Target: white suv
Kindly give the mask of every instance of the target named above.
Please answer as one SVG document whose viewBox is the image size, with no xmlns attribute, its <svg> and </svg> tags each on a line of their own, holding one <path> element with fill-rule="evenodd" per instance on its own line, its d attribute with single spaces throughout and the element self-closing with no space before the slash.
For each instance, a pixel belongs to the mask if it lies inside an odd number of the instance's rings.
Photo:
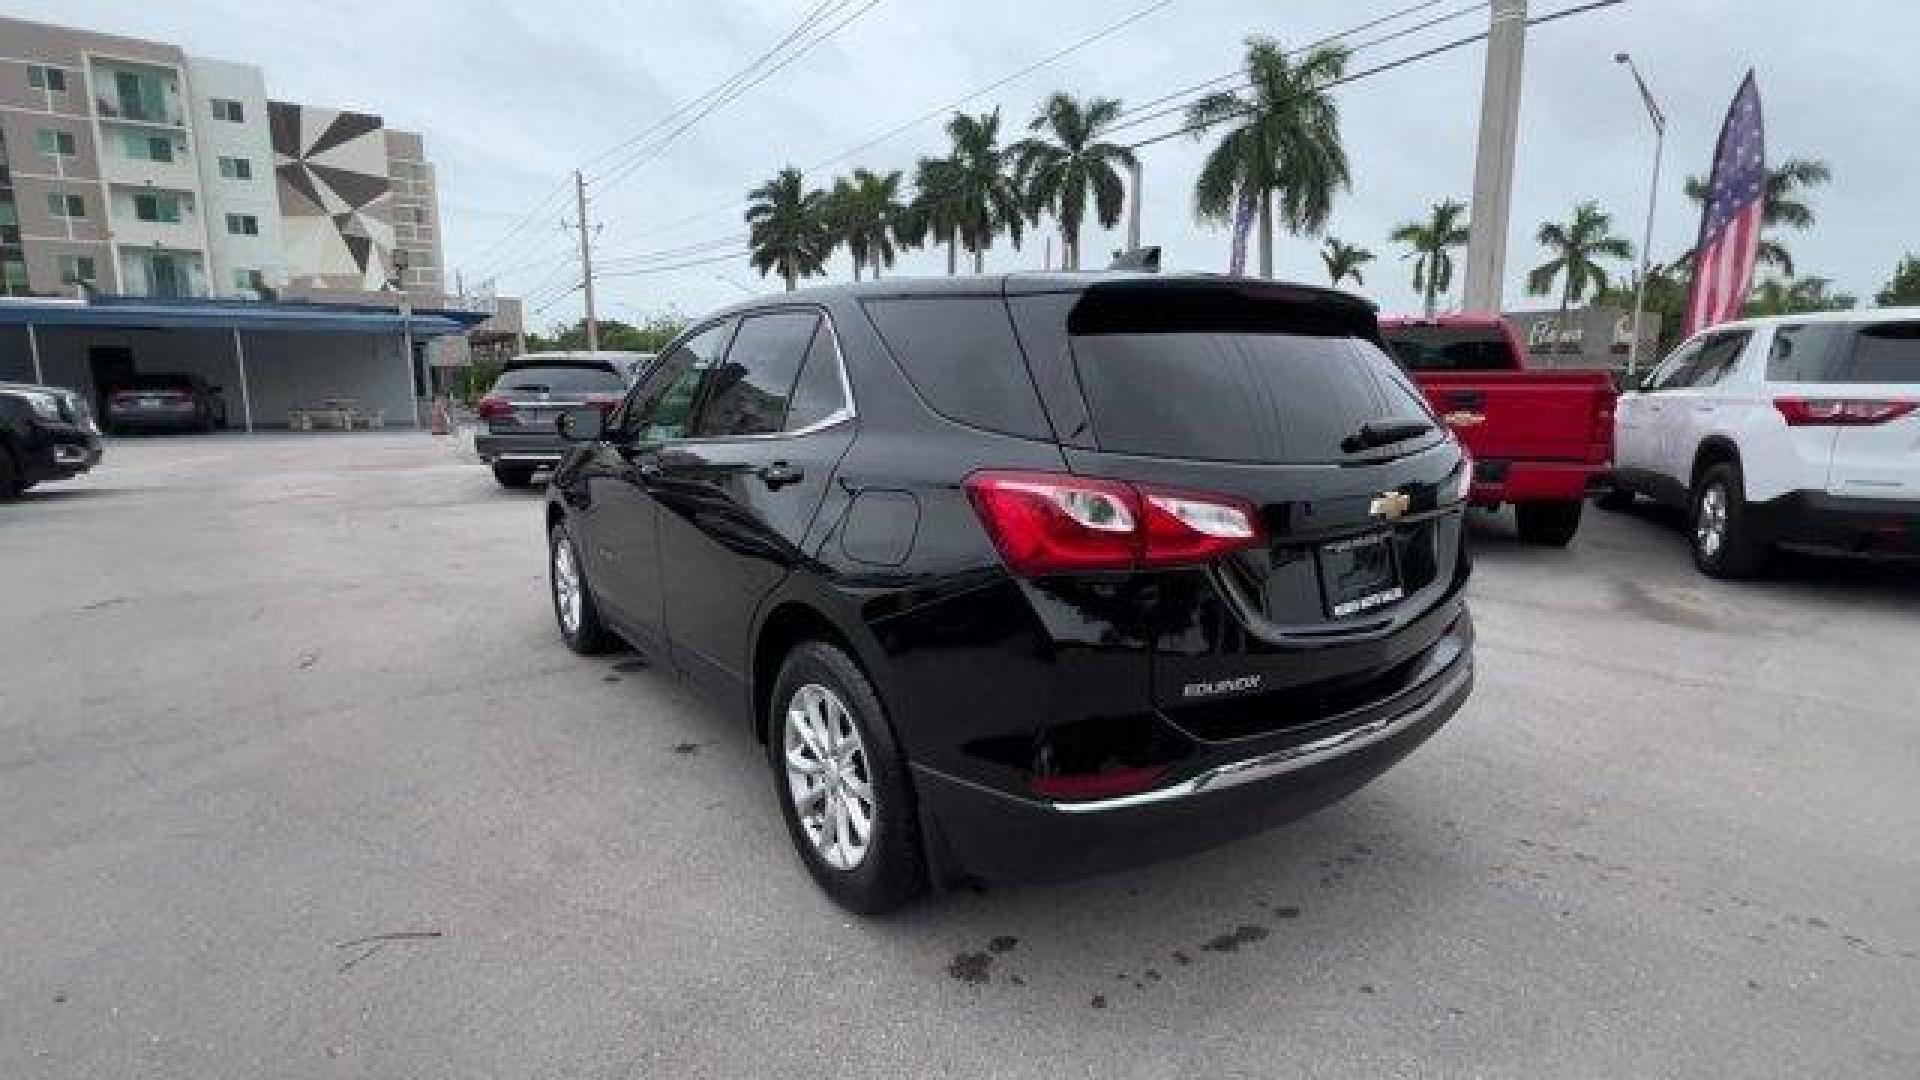
<svg viewBox="0 0 1920 1080">
<path fill-rule="evenodd" d="M 1686 507 L 1695 561 L 1702 571 L 1716 577 L 1742 577 L 1760 571 L 1776 544 L 1868 555 L 1920 555 L 1920 307 L 1810 314 L 1749 320 L 1717 326 L 1686 341 L 1650 374 L 1640 391 L 1621 395 L 1616 412 L 1615 471 L 1600 505 L 1619 509 L 1641 494 Z"/>
</svg>

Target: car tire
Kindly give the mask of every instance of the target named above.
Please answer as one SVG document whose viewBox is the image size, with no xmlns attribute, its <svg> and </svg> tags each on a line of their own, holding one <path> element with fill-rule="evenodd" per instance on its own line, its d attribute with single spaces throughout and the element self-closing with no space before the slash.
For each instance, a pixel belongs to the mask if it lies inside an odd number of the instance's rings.
<svg viewBox="0 0 1920 1080">
<path fill-rule="evenodd" d="M 27 487 L 21 470 L 11 450 L 5 446 L 0 446 L 0 502 L 9 501 L 19 496 Z"/>
<path fill-rule="evenodd" d="M 555 522 L 550 532 L 550 590 L 557 624 L 563 640 L 572 651 L 583 656 L 599 655 L 612 650 L 617 642 L 599 616 L 577 547 L 565 522 Z"/>
<path fill-rule="evenodd" d="M 534 469 L 524 466 L 515 466 L 497 463 L 492 466 L 493 475 L 502 487 L 511 488 L 523 488 L 531 485 Z"/>
<path fill-rule="evenodd" d="M 1577 532 L 1581 520 L 1583 504 L 1579 501 L 1562 502 L 1535 502 L 1514 504 L 1518 536 L 1523 543 L 1536 546 L 1566 547 Z"/>
<path fill-rule="evenodd" d="M 1688 532 L 1695 563 L 1701 572 L 1714 578 L 1735 579 L 1750 577 L 1760 572 L 1771 557 L 1771 545 L 1757 537 L 1745 505 L 1743 475 L 1737 462 L 1721 462 L 1706 469 L 1695 483 L 1689 499 Z"/>
<path fill-rule="evenodd" d="M 843 649 L 826 641 L 811 639 L 800 642 L 785 658 L 770 697 L 766 740 L 777 796 L 794 848 L 819 887 L 838 905 L 860 915 L 879 915 L 912 901 L 925 891 L 927 879 L 916 807 L 904 757 L 895 742 L 880 698 L 862 670 Z M 806 766 L 823 767 L 821 739 L 832 740 L 824 755 L 833 762 L 824 778 Z M 858 825 L 863 808 L 867 825 L 864 845 L 859 844 Z M 815 791 L 820 794 L 803 816 L 802 803 Z"/>
<path fill-rule="evenodd" d="M 1594 499 L 1595 505 L 1604 510 L 1618 512 L 1629 510 L 1635 505 L 1636 495 L 1632 490 L 1613 483 Z"/>
</svg>

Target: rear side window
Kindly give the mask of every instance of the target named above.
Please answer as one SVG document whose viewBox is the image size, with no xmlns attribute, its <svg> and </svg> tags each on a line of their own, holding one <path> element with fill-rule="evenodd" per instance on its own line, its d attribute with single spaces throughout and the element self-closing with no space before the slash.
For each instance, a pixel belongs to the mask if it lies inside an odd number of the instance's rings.
<svg viewBox="0 0 1920 1080">
<path fill-rule="evenodd" d="M 1845 369 L 1842 381 L 1857 383 L 1920 383 L 1920 323 L 1906 322 L 1880 324 L 1862 329 L 1856 339 L 1850 364 Z"/>
<path fill-rule="evenodd" d="M 771 434 L 782 430 L 794 384 L 817 331 L 820 316 L 810 311 L 787 311 L 744 318 L 723 363 L 716 367 L 710 377 L 707 399 L 693 433 L 697 437 L 720 437 Z"/>
<path fill-rule="evenodd" d="M 1432 423 L 1426 404 L 1388 355 L 1373 342 L 1359 336 L 1228 332 L 1206 333 L 1075 335 L 1071 347 L 1099 447 L 1108 452 L 1240 462 L 1329 462 L 1349 459 L 1347 444 L 1363 427 L 1401 422 Z"/>
<path fill-rule="evenodd" d="M 838 356 L 832 333 L 824 324 L 815 335 L 789 404 L 785 430 L 795 431 L 823 422 L 848 407 Z"/>
<path fill-rule="evenodd" d="M 627 388 L 619 374 L 610 368 L 581 365 L 529 366 L 503 372 L 494 385 L 493 392 L 508 397 L 518 394 L 543 394 L 557 395 L 602 394 L 620 395 Z"/>
<path fill-rule="evenodd" d="M 917 392 L 935 411 L 948 418 L 971 426 L 1027 438 L 1052 438 L 1003 301 L 995 296 L 939 296 L 877 300 L 864 305 L 871 321 Z"/>
<path fill-rule="evenodd" d="M 1863 326 L 1841 323 L 1813 323 L 1781 326 L 1776 332 L 1768 359 L 1767 378 L 1775 382 L 1836 383 L 1920 383 L 1920 322 L 1895 322 Z"/>
<path fill-rule="evenodd" d="M 1413 371 L 1512 371 L 1518 366 L 1507 339 L 1493 328 L 1429 326 L 1382 327 L 1381 334 L 1402 365 Z"/>
</svg>

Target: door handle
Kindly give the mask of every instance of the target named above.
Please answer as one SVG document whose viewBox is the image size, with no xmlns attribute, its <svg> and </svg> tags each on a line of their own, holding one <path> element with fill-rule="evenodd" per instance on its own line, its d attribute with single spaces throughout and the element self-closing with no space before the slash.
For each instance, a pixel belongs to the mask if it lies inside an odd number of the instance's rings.
<svg viewBox="0 0 1920 1080">
<path fill-rule="evenodd" d="M 1451 405 L 1469 409 L 1479 409 L 1484 403 L 1484 395 L 1477 391 L 1450 391 L 1445 394 L 1447 402 Z"/>
<path fill-rule="evenodd" d="M 784 461 L 775 461 L 757 470 L 757 475 L 769 489 L 774 490 L 801 481 L 804 477 L 803 470 Z"/>
<path fill-rule="evenodd" d="M 1711 404 L 1695 404 L 1692 408 L 1695 413 L 1709 413 L 1715 410 Z"/>
</svg>

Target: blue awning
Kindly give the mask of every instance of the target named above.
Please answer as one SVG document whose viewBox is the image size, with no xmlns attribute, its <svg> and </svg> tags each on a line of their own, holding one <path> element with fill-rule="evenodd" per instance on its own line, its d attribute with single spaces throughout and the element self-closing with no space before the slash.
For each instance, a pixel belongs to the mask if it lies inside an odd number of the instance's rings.
<svg viewBox="0 0 1920 1080">
<path fill-rule="evenodd" d="M 227 329 L 389 335 L 410 331 L 416 339 L 464 333 L 488 317 L 485 313 L 422 308 L 405 317 L 396 309 L 361 305 L 209 299 L 168 299 L 120 296 L 94 296 L 90 302 L 0 298 L 0 326 L 87 327 L 146 329 Z"/>
</svg>

